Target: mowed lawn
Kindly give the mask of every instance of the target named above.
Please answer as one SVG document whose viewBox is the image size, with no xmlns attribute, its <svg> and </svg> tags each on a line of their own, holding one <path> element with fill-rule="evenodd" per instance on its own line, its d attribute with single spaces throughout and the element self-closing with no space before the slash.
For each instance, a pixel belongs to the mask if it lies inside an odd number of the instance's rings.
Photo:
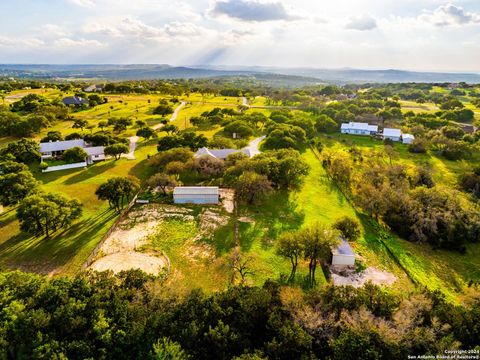
<svg viewBox="0 0 480 360">
<path fill-rule="evenodd" d="M 441 250 L 434 250 L 427 244 L 412 243 L 393 235 L 382 240 L 384 243 L 413 280 L 421 286 L 431 290 L 440 290 L 450 301 L 455 302 L 467 301 L 470 296 L 479 293 L 467 285 L 471 281 L 480 281 L 480 244 L 469 244 L 465 255 L 456 252 Z M 413 154 L 408 152 L 408 146 L 396 143 L 395 148 L 400 156 L 394 162 L 401 163 L 411 167 L 419 165 L 429 165 L 433 173 L 433 179 L 440 188 L 451 189 L 456 187 L 458 176 L 470 168 L 472 164 L 478 164 L 478 159 L 474 158 L 470 162 L 462 161 L 449 161 L 433 154 Z M 368 137 L 336 134 L 322 137 L 322 141 L 329 147 L 333 147 L 337 151 L 346 151 L 350 146 L 354 145 L 359 149 L 366 151 L 373 149 L 381 151 L 383 147 L 383 142 L 372 140 Z M 383 254 L 377 253 L 378 248 L 373 247 L 375 236 L 378 242 L 378 236 L 373 228 L 371 233 L 367 231 L 363 237 L 366 247 L 375 250 L 365 257 L 370 261 L 383 261 L 384 256 L 392 256 L 387 253 Z M 467 195 L 458 191 L 455 195 L 467 204 Z M 368 221 L 363 221 L 364 229 L 369 227 Z M 354 245 L 357 251 L 358 243 Z M 360 219 L 365 218 L 360 214 Z"/>
<path fill-rule="evenodd" d="M 275 254 L 275 241 L 285 231 L 300 229 L 318 222 L 327 226 L 332 226 L 335 221 L 343 216 L 357 217 L 362 224 L 362 237 L 356 242 L 352 244 L 355 250 L 367 264 L 393 272 L 399 278 L 398 283 L 402 289 L 411 289 L 411 284 L 406 275 L 390 256 L 368 224 L 363 222 L 340 191 L 334 186 L 326 176 L 320 162 L 311 151 L 307 150 L 302 156 L 310 167 L 310 171 L 299 188 L 290 192 L 281 191 L 272 195 L 263 203 L 253 207 L 242 208 L 241 213 L 246 219 L 240 226 L 240 244 L 243 255 L 251 259 L 251 267 L 254 273 L 253 278 L 256 284 L 261 284 L 268 278 L 278 279 L 282 275 L 289 275 L 291 268 L 290 261 Z M 302 284 L 308 272 L 308 263 L 302 260 L 297 273 L 296 282 Z M 315 278 L 319 285 L 327 282 L 325 275 L 319 267 Z M 225 244 L 233 245 L 232 234 L 227 234 Z"/>
<path fill-rule="evenodd" d="M 80 200 L 83 205 L 83 216 L 68 229 L 56 233 L 48 239 L 43 237 L 35 238 L 19 231 L 19 225 L 15 215 L 15 209 L 9 209 L 0 216 L 2 231 L 0 235 L 0 264 L 5 267 L 16 268 L 48 274 L 63 274 L 70 275 L 77 272 L 92 251 L 117 218 L 117 214 L 110 210 L 107 203 L 97 199 L 94 193 L 98 186 L 110 178 L 117 176 L 135 176 L 140 179 L 144 179 L 147 175 L 146 159 L 148 154 L 153 155 L 156 151 L 154 141 L 144 145 L 141 143 L 136 153 L 137 160 L 109 160 L 97 163 L 85 169 L 70 170 L 48 173 L 41 173 L 36 169 L 34 175 L 43 183 L 42 189 L 47 192 L 57 193 Z"/>
</svg>

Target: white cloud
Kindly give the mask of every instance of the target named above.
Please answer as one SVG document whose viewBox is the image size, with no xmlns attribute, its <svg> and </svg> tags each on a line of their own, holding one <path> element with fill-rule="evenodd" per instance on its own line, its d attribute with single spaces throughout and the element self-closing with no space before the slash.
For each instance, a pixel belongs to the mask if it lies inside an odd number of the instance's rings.
<svg viewBox="0 0 480 360">
<path fill-rule="evenodd" d="M 42 26 L 42 32 L 45 36 L 50 37 L 65 37 L 70 35 L 70 32 L 66 30 L 60 26 L 53 24 L 46 24 Z"/>
<path fill-rule="evenodd" d="M 31 37 L 24 38 L 20 38 L 8 37 L 0 36 L 0 47 L 9 47 L 13 48 L 18 47 L 39 47 L 45 44 L 46 43 L 42 40 L 37 38 L 29 38 Z"/>
<path fill-rule="evenodd" d="M 295 20 L 299 19 L 299 16 L 291 14 L 280 1 L 272 2 L 262 2 L 258 0 L 217 0 L 212 3 L 208 13 L 213 16 L 224 16 L 239 20 L 257 22 L 283 20 Z"/>
<path fill-rule="evenodd" d="M 467 12 L 461 7 L 456 6 L 450 3 L 439 7 L 432 12 L 427 12 L 419 17 L 419 20 L 441 27 L 445 26 L 458 25 L 464 25 L 476 23 L 480 23 L 480 14 Z"/>
<path fill-rule="evenodd" d="M 54 46 L 59 47 L 79 47 L 77 48 L 87 47 L 91 48 L 92 47 L 100 47 L 104 46 L 102 43 L 97 40 L 87 39 L 73 39 L 64 37 L 62 38 L 56 39 L 53 43 Z"/>
<path fill-rule="evenodd" d="M 345 28 L 355 30 L 363 31 L 372 30 L 376 28 L 377 27 L 377 23 L 375 19 L 369 15 L 364 14 L 364 15 L 357 16 L 351 17 L 345 26 Z"/>
<path fill-rule="evenodd" d="M 69 3 L 76 5 L 81 7 L 92 8 L 95 6 L 95 2 L 92 0 L 68 0 Z"/>
</svg>

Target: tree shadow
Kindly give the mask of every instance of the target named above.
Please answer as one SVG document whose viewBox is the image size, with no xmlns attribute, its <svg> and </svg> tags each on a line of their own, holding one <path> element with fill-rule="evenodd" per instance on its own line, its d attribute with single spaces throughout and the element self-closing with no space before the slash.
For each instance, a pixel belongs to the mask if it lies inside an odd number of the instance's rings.
<svg viewBox="0 0 480 360">
<path fill-rule="evenodd" d="M 273 194 L 261 204 L 255 206 L 245 207 L 241 209 L 242 213 L 245 212 L 247 216 L 252 216 L 255 221 L 254 225 L 247 223 L 240 227 L 240 245 L 243 251 L 249 251 L 256 239 L 260 238 L 261 246 L 265 249 L 271 248 L 274 244 L 274 240 L 284 231 L 295 230 L 299 229 L 304 222 L 305 216 L 304 211 L 298 211 L 296 203 L 291 201 L 289 196 L 289 192 L 284 189 Z"/>
<path fill-rule="evenodd" d="M 88 168 L 74 176 L 70 177 L 64 181 L 64 184 L 69 185 L 75 184 L 89 179 L 105 172 L 113 168 L 115 165 L 114 161 L 107 161 L 101 164 L 96 164 Z"/>
<path fill-rule="evenodd" d="M 87 246 L 94 236 L 109 230 L 107 224 L 119 215 L 112 210 L 107 210 L 92 217 L 75 223 L 69 228 L 63 231 L 59 232 L 48 238 L 44 237 L 34 237 L 25 233 L 20 233 L 11 237 L 0 245 L 0 252 L 7 260 L 11 268 L 34 269 L 33 271 L 40 273 L 48 273 L 56 268 L 64 266 L 69 262 L 77 255 L 79 251 Z"/>
</svg>

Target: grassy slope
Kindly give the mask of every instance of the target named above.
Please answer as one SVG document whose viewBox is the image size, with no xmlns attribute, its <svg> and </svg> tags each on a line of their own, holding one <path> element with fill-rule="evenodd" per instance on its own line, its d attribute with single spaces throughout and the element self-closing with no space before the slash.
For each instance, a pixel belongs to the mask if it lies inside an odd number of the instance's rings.
<svg viewBox="0 0 480 360">
<path fill-rule="evenodd" d="M 437 289 L 441 291 L 452 301 L 461 301 L 466 299 L 470 295 L 475 292 L 467 286 L 470 280 L 480 280 L 480 244 L 470 244 L 466 255 L 442 250 L 432 250 L 428 244 L 415 244 L 396 237 L 386 240 L 386 244 L 418 283 L 432 290 Z M 396 144 L 395 147 L 400 157 L 396 161 L 410 166 L 431 164 L 434 179 L 439 187 L 450 189 L 455 188 L 458 176 L 464 171 L 470 167 L 470 163 L 463 161 L 449 161 L 431 154 L 410 154 L 404 144 Z M 363 150 L 375 149 L 380 150 L 384 147 L 380 141 L 372 141 L 369 137 L 333 135 L 322 139 L 326 144 L 335 148 L 339 151 L 345 150 L 347 146 L 354 145 Z M 460 192 L 456 195 L 466 202 L 466 195 Z M 474 162 L 478 163 L 478 159 L 473 159 Z"/>
<path fill-rule="evenodd" d="M 18 223 L 15 219 L 15 211 L 11 209 L 8 213 L 1 215 L 2 229 L 0 236 L 0 264 L 11 267 L 36 271 L 41 273 L 60 272 L 66 274 L 72 274 L 79 270 L 81 266 L 93 249 L 113 223 L 117 215 L 108 209 L 108 205 L 102 201 L 98 201 L 94 193 L 99 184 L 114 176 L 121 176 L 132 175 L 143 179 L 146 173 L 145 160 L 148 154 L 155 153 L 155 145 L 140 146 L 136 153 L 137 161 L 122 159 L 116 162 L 112 160 L 98 163 L 85 169 L 56 172 L 42 174 L 36 170 L 35 175 L 43 183 L 42 187 L 45 191 L 63 194 L 69 197 L 79 199 L 83 205 L 83 216 L 72 227 L 61 233 L 57 233 L 49 239 L 31 237 L 21 233 L 18 228 Z"/>
</svg>

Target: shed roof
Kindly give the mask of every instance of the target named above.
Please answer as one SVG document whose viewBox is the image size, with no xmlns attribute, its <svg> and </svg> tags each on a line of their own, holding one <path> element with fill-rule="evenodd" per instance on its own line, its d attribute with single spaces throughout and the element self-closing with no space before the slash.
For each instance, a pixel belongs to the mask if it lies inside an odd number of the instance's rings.
<svg viewBox="0 0 480 360">
<path fill-rule="evenodd" d="M 400 129 L 392 128 L 384 128 L 383 132 L 383 136 L 398 137 L 402 136 L 401 135 L 401 131 Z"/>
<path fill-rule="evenodd" d="M 410 134 L 404 134 L 402 135 L 403 139 L 415 139 L 414 135 Z"/>
<path fill-rule="evenodd" d="M 218 195 L 219 193 L 219 188 L 217 187 L 197 187 L 191 186 L 193 187 L 175 187 L 174 190 L 173 194 L 176 195 Z"/>
<path fill-rule="evenodd" d="M 354 252 L 347 241 L 342 236 L 340 245 L 331 251 L 335 255 L 356 256 Z"/>
<path fill-rule="evenodd" d="M 40 152 L 42 153 L 56 151 L 62 151 L 67 150 L 74 147 L 84 147 L 85 143 L 83 139 L 78 139 L 76 140 L 59 141 L 51 142 L 40 143 Z"/>
</svg>

